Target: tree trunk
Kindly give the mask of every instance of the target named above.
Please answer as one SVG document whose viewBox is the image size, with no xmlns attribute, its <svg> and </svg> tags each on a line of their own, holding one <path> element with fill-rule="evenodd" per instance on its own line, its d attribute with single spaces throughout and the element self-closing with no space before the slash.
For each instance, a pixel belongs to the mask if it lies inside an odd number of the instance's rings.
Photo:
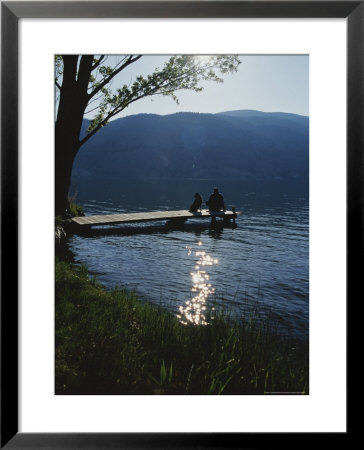
<svg viewBox="0 0 364 450">
<path fill-rule="evenodd" d="M 58 139 L 56 136 L 55 163 L 55 215 L 64 215 L 68 207 L 68 197 L 72 172 L 73 163 L 79 147 L 76 143 L 63 137 L 63 131 L 65 127 L 59 124 Z"/>
<path fill-rule="evenodd" d="M 93 55 L 82 56 L 78 66 L 78 55 L 63 55 L 64 66 L 63 79 L 62 83 L 55 130 L 55 215 L 64 215 L 68 205 L 68 196 L 71 178 L 73 162 L 80 147 L 80 134 L 85 110 L 89 101 L 87 90 L 92 67 Z"/>
</svg>

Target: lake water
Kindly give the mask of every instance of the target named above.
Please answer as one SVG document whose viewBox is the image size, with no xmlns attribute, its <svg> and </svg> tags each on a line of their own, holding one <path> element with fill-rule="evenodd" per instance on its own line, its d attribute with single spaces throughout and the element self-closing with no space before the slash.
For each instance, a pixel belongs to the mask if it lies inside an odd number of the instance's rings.
<svg viewBox="0 0 364 450">
<path fill-rule="evenodd" d="M 236 227 L 211 229 L 208 221 L 194 222 L 179 229 L 166 229 L 163 224 L 149 224 L 126 226 L 123 233 L 110 233 L 99 232 L 89 237 L 74 235 L 70 236 L 68 242 L 76 262 L 85 264 L 107 288 L 119 286 L 136 291 L 142 298 L 167 308 L 183 322 L 206 323 L 218 305 L 237 315 L 246 315 L 256 308 L 263 317 L 268 314 L 275 321 L 282 332 L 288 332 L 299 338 L 307 338 L 309 321 L 309 208 L 307 196 L 280 194 L 261 194 L 240 191 L 223 192 L 228 207 L 235 206 L 240 213 L 236 222 Z M 125 198 L 102 200 L 96 198 L 76 199 L 83 205 L 87 215 L 134 211 L 186 209 L 193 202 L 193 187 L 189 196 L 167 195 L 146 195 L 135 202 Z"/>
</svg>

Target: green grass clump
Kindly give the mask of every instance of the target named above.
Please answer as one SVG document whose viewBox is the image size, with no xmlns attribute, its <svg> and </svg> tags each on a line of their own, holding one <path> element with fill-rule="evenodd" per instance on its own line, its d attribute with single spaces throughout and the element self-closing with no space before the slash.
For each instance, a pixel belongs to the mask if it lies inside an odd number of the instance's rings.
<svg viewBox="0 0 364 450">
<path fill-rule="evenodd" d="M 308 393 L 308 357 L 306 348 L 295 345 L 287 339 L 281 340 L 269 325 L 259 325 L 253 320 L 236 321 L 221 313 L 216 314 L 210 325 L 182 325 L 174 315 L 159 307 L 139 301 L 134 293 L 118 289 L 107 291 L 94 278 L 90 278 L 85 267 L 72 266 L 63 262 L 56 262 L 56 394 L 262 394 L 270 392 L 291 392 Z"/>
<path fill-rule="evenodd" d="M 85 216 L 84 211 L 82 206 L 76 203 L 75 204 L 74 197 L 69 196 L 68 199 L 68 210 L 72 217 L 74 217 Z"/>
</svg>

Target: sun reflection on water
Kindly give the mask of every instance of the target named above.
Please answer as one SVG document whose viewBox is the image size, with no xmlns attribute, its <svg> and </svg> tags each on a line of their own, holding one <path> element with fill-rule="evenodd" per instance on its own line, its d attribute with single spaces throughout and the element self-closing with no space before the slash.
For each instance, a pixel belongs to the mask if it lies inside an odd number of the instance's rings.
<svg viewBox="0 0 364 450">
<path fill-rule="evenodd" d="M 186 247 L 187 251 L 187 256 L 195 255 L 197 259 L 193 272 L 190 273 L 192 284 L 191 292 L 195 294 L 191 299 L 186 301 L 183 305 L 179 307 L 179 314 L 176 315 L 179 318 L 181 323 L 186 325 L 190 323 L 197 325 L 199 324 L 204 325 L 208 325 L 206 314 L 208 296 L 215 293 L 215 289 L 209 281 L 210 277 L 207 270 L 209 266 L 218 265 L 218 259 L 213 258 L 204 251 L 193 251 L 191 247 Z M 198 247 L 202 246 L 202 242 L 197 242 Z"/>
</svg>

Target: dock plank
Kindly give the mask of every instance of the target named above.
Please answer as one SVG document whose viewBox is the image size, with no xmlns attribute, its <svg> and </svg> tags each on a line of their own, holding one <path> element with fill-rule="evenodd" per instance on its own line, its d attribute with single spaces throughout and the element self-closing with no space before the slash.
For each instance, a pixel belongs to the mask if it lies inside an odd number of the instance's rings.
<svg viewBox="0 0 364 450">
<path fill-rule="evenodd" d="M 75 217 L 71 219 L 73 223 L 79 226 L 104 225 L 130 223 L 153 221 L 181 219 L 187 220 L 191 219 L 208 218 L 216 217 L 231 218 L 235 219 L 238 213 L 231 211 L 212 213 L 207 210 L 202 210 L 202 212 L 192 213 L 187 210 L 177 210 L 173 211 L 158 211 L 115 214 L 98 215 L 78 217 Z"/>
</svg>

